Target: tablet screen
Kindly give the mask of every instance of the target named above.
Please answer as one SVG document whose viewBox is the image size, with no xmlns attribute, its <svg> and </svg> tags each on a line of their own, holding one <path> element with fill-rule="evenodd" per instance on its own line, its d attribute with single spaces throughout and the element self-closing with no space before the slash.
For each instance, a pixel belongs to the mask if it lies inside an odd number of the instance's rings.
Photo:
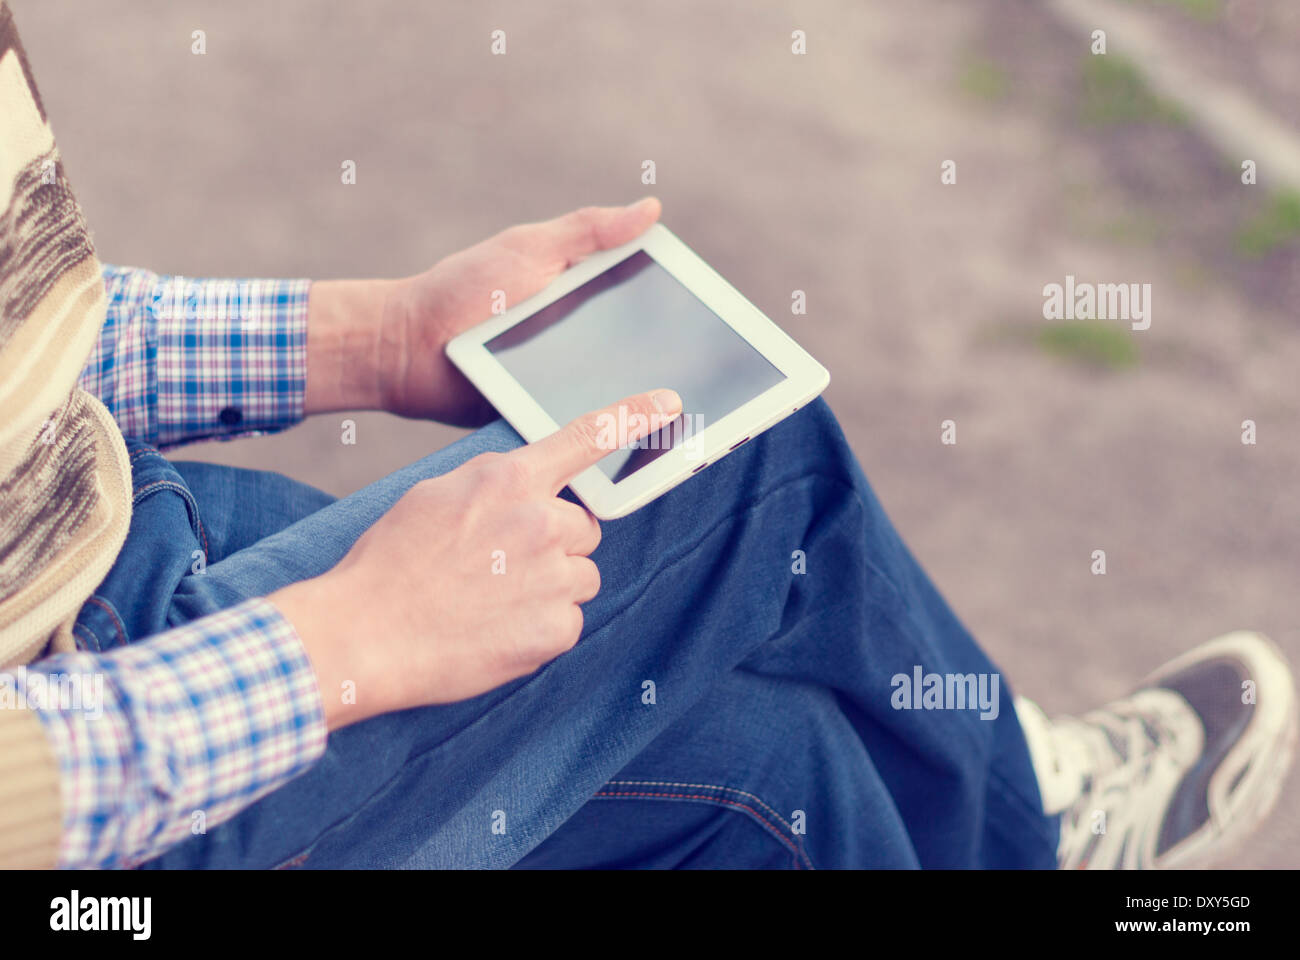
<svg viewBox="0 0 1300 960">
<path fill-rule="evenodd" d="M 784 375 L 645 251 L 639 251 L 487 342 L 484 346 L 557 423 L 563 425 L 578 416 L 634 394 L 663 386 L 676 390 L 683 400 L 683 413 L 676 421 L 634 449 L 614 450 L 598 466 L 615 484 L 697 433 L 784 380 Z"/>
</svg>

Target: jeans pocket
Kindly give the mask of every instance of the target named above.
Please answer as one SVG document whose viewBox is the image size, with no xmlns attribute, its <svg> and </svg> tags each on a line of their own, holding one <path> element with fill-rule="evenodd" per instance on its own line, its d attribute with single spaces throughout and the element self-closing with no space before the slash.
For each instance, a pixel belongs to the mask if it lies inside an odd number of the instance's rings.
<svg viewBox="0 0 1300 960">
<path fill-rule="evenodd" d="M 132 470 L 132 514 L 127 539 L 107 576 L 82 607 L 73 628 L 74 637 L 86 649 L 100 651 L 127 644 L 166 629 L 166 613 L 176 587 L 185 576 L 205 571 L 207 559 L 206 539 L 195 500 L 176 468 L 148 443 L 128 438 L 126 443 Z"/>
</svg>

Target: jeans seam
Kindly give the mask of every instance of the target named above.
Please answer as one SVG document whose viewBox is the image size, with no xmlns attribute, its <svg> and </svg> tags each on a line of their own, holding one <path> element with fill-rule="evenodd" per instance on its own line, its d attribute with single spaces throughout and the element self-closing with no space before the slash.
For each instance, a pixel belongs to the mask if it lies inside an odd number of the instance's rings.
<svg viewBox="0 0 1300 960">
<path fill-rule="evenodd" d="M 637 780 L 611 780 L 605 785 L 630 786 L 661 786 L 691 789 L 711 789 L 734 794 L 747 798 L 763 808 L 789 832 L 791 836 L 795 836 L 793 826 L 777 811 L 754 793 L 737 788 L 714 784 L 688 783 L 669 781 Z M 815 869 L 810 858 L 800 841 L 799 852 L 809 869 Z"/>
<path fill-rule="evenodd" d="M 810 869 L 815 869 L 803 846 L 785 837 L 781 830 L 751 805 L 727 797 L 704 794 L 645 790 L 609 791 L 603 786 L 592 799 L 652 799 L 709 803 L 748 816 L 791 852 L 797 866 L 803 865 Z M 721 785 L 677 783 L 670 781 L 611 781 L 605 785 L 624 784 L 633 785 L 641 783 L 685 790 L 707 789 L 721 793 L 732 792 L 751 798 L 767 810 L 772 809 L 752 794 Z"/>
<path fill-rule="evenodd" d="M 97 635 L 92 629 L 79 621 L 73 623 L 72 632 L 75 637 L 80 637 L 83 642 L 82 649 L 92 650 L 98 653 L 103 653 L 103 648 L 102 643 Z"/>
<path fill-rule="evenodd" d="M 181 483 L 170 480 L 157 480 L 149 483 L 135 491 L 132 502 L 134 508 L 145 496 L 158 489 L 170 489 L 181 495 L 187 503 L 187 511 L 192 519 L 196 534 L 202 546 L 204 557 L 204 563 L 208 562 L 210 551 L 197 506 L 190 491 Z"/>
<path fill-rule="evenodd" d="M 734 793 L 755 802 L 780 822 L 783 827 L 793 833 L 793 826 L 774 809 L 755 794 L 737 788 L 714 784 L 649 780 L 611 780 L 605 785 L 628 786 L 659 786 L 679 788 L 708 789 Z"/>
<path fill-rule="evenodd" d="M 96 595 L 92 595 L 85 602 L 89 604 L 93 604 L 105 611 L 117 632 L 121 644 L 130 643 L 128 635 L 118 613 L 112 604 Z M 78 621 L 77 626 L 79 626 L 94 638 L 98 652 L 103 652 L 104 648 L 102 639 L 91 627 Z"/>
</svg>

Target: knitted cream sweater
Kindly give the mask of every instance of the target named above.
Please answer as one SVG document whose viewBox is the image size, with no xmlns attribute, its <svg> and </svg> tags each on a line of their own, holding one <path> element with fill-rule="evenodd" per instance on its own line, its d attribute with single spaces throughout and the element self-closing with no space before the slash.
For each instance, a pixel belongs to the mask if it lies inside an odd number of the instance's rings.
<svg viewBox="0 0 1300 960">
<path fill-rule="evenodd" d="M 8 7 L 0 0 L 0 669 L 30 662 L 49 649 L 72 649 L 70 627 L 80 607 L 109 570 L 126 537 L 131 507 L 130 471 L 123 440 L 110 414 L 98 400 L 76 385 L 106 315 L 102 276 L 82 214 L 70 189 Z M 0 866 L 50 866 L 55 862 L 62 826 L 58 765 L 38 717 L 30 709 L 0 709 Z"/>
</svg>

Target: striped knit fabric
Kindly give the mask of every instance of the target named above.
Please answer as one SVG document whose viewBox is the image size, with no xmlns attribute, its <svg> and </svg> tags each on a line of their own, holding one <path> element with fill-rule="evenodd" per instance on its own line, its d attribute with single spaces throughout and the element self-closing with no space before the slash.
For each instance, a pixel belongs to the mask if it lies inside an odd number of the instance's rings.
<svg viewBox="0 0 1300 960">
<path fill-rule="evenodd" d="M 51 645 L 71 648 L 68 629 L 79 608 L 108 571 L 126 537 L 130 514 L 130 471 L 122 436 L 102 403 L 75 385 L 105 318 L 104 286 L 87 227 L 66 179 L 62 163 L 7 6 L 0 0 L 0 667 L 29 662 Z M 50 828 L 57 843 L 60 820 L 57 771 L 40 725 L 25 711 L 0 710 L 0 811 L 22 808 L 22 816 L 0 816 L 0 862 L 7 852 L 24 861 L 41 864 L 50 859 Z"/>
</svg>

